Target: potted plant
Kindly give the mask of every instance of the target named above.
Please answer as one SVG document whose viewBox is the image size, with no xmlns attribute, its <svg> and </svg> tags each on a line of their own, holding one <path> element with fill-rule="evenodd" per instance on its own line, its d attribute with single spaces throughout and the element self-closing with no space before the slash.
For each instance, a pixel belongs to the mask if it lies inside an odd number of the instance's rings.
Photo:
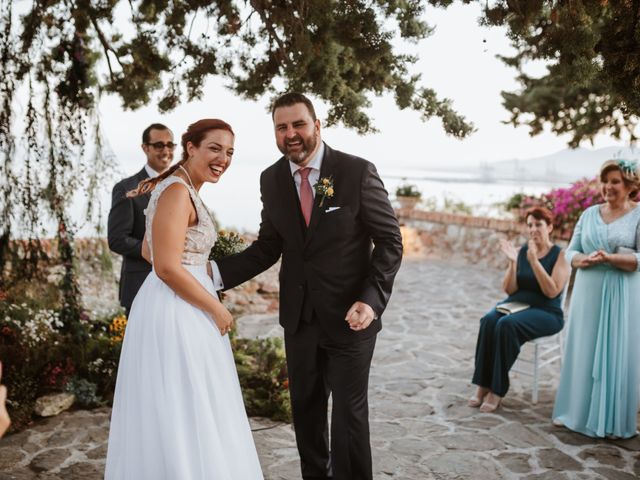
<svg viewBox="0 0 640 480">
<path fill-rule="evenodd" d="M 398 200 L 402 209 L 413 209 L 420 200 L 421 198 L 421 193 L 415 185 L 406 183 L 403 183 L 397 187 L 395 193 Z"/>
<path fill-rule="evenodd" d="M 521 214 L 522 206 L 524 202 L 525 196 L 523 193 L 515 193 L 504 203 L 504 207 L 506 211 L 510 212 L 512 216 L 515 221 L 519 221 Z"/>
</svg>

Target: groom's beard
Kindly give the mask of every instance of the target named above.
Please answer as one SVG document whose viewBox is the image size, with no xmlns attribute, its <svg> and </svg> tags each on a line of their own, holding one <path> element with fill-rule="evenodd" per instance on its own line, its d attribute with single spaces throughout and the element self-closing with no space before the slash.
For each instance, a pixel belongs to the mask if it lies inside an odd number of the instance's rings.
<svg viewBox="0 0 640 480">
<path fill-rule="evenodd" d="M 301 136 L 297 136 L 290 141 L 292 142 L 300 142 L 302 145 L 302 149 L 299 151 L 294 153 L 288 151 L 288 145 L 289 141 L 285 140 L 284 148 L 279 148 L 284 155 L 287 160 L 297 165 L 303 163 L 308 157 L 310 153 L 314 151 L 317 145 L 317 139 L 314 135 L 305 140 Z"/>
</svg>

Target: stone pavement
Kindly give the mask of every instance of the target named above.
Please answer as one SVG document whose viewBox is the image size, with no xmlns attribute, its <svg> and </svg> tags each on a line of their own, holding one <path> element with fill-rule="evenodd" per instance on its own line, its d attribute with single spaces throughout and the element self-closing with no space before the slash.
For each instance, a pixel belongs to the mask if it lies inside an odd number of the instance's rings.
<svg viewBox="0 0 640 480">
<path fill-rule="evenodd" d="M 447 263 L 441 260 L 405 260 L 398 277 L 394 294 L 385 316 L 372 367 L 370 390 L 371 431 L 375 479 L 425 480 L 490 479 L 562 480 L 567 479 L 640 479 L 640 438 L 623 441 L 594 440 L 552 425 L 550 419 L 558 367 L 543 375 L 540 402 L 536 405 L 530 404 L 530 378 L 512 377 L 512 389 L 496 414 L 482 414 L 466 405 L 466 400 L 473 390 L 470 384 L 478 320 L 501 296 L 499 289 L 502 272 L 481 266 Z M 66 412 L 55 418 L 39 422 L 28 430 L 0 441 L 0 480 L 12 479 L 65 480 L 102 478 L 108 430 L 108 408 L 89 411 Z M 300 479 L 294 435 L 290 426 L 252 418 L 252 425 L 266 479 L 291 480 Z M 244 316 L 239 322 L 240 333 L 245 336 L 280 334 L 273 314 Z"/>
</svg>

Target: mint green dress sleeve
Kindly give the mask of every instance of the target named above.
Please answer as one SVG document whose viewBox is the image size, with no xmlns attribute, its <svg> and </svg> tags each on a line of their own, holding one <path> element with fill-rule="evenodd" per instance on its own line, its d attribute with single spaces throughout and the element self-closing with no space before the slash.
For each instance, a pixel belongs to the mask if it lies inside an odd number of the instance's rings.
<svg viewBox="0 0 640 480">
<path fill-rule="evenodd" d="M 569 244 L 565 252 L 565 257 L 570 266 L 574 256 L 579 253 L 584 253 L 581 242 L 582 230 L 583 219 L 586 212 L 583 212 L 578 221 L 575 227 Z"/>
</svg>

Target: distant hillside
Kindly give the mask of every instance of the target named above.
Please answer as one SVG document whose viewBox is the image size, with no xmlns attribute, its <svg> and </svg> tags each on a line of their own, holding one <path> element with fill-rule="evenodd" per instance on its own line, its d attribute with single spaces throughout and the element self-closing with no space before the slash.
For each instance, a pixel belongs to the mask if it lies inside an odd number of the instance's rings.
<svg viewBox="0 0 640 480">
<path fill-rule="evenodd" d="M 558 182 L 571 181 L 584 177 L 591 177 L 596 175 L 602 163 L 607 159 L 616 158 L 640 159 L 640 148 L 620 147 L 615 146 L 593 150 L 582 148 L 574 149 L 566 149 L 550 155 L 527 159 L 516 159 L 500 161 L 482 166 L 476 170 L 486 179 L 505 180 L 522 179 L 538 181 L 551 181 Z"/>
</svg>

